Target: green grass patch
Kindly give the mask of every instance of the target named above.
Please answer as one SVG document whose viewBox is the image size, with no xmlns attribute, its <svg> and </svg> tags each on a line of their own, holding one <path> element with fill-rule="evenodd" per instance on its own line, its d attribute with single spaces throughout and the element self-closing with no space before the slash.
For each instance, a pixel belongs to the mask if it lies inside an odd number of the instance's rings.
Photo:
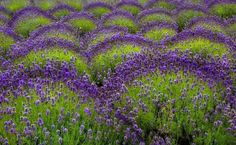
<svg viewBox="0 0 236 145">
<path fill-rule="evenodd" d="M 204 16 L 204 13 L 199 11 L 189 10 L 185 10 L 181 12 L 180 12 L 177 17 L 177 21 L 176 19 L 178 25 L 181 30 L 184 29 L 184 28 L 191 19 L 197 17 Z"/>
<path fill-rule="evenodd" d="M 173 145 L 178 144 L 182 144 L 181 139 L 189 139 L 184 143 L 190 144 L 193 142 L 196 144 L 204 144 L 211 145 L 215 140 L 219 144 L 231 144 L 236 142 L 235 138 L 226 131 L 228 124 L 222 113 L 214 114 L 213 113 L 217 104 L 223 104 L 222 98 L 220 90 L 224 90 L 220 84 L 211 89 L 205 82 L 201 81 L 191 74 L 184 74 L 183 72 L 163 74 L 156 72 L 156 73 L 138 78 L 134 81 L 136 85 L 127 86 L 127 93 L 123 94 L 123 103 L 117 103 L 116 106 L 122 106 L 128 102 L 125 101 L 127 95 L 133 100 L 133 108 L 137 108 L 139 111 L 138 116 L 136 120 L 138 124 L 143 130 L 145 135 L 144 138 L 147 144 L 150 144 L 155 135 L 170 136 Z M 214 126 L 214 122 L 220 119 L 223 123 L 219 126 Z"/>
<path fill-rule="evenodd" d="M 151 39 L 155 41 L 159 41 L 163 39 L 168 36 L 174 36 L 176 33 L 176 31 L 172 29 L 166 28 L 162 28 L 158 29 L 153 29 L 145 33 L 144 32 L 144 37 L 150 39 Z"/>
<path fill-rule="evenodd" d="M 25 67 L 29 67 L 28 68 L 33 65 L 33 63 L 37 64 L 41 64 L 41 66 L 45 66 L 45 65 L 48 60 L 52 60 L 61 62 L 65 62 L 69 63 L 72 62 L 72 59 L 76 59 L 73 62 L 79 74 L 81 74 L 84 72 L 88 72 L 87 64 L 85 62 L 80 56 L 76 55 L 76 53 L 72 51 L 67 51 L 62 49 L 56 48 L 52 48 L 54 49 L 47 49 L 36 51 L 38 52 L 32 51 L 24 57 L 18 59 L 13 63 L 18 64 L 19 64 L 23 63 Z"/>
<path fill-rule="evenodd" d="M 66 9 L 63 9 L 59 10 L 53 13 L 53 17 L 54 16 L 59 19 L 60 19 L 70 14 L 71 12 Z"/>
<path fill-rule="evenodd" d="M 153 14 L 151 14 L 144 17 L 140 19 L 140 22 L 141 24 L 146 23 L 155 22 L 153 21 L 161 22 L 165 22 L 174 23 L 174 21 L 171 16 L 165 14 L 157 13 L 159 14 L 155 13 Z"/>
<path fill-rule="evenodd" d="M 120 7 L 120 9 L 130 12 L 131 14 L 137 16 L 135 15 L 139 15 L 137 14 L 141 11 L 140 8 L 136 7 L 137 6 L 128 5 L 124 5 Z"/>
<path fill-rule="evenodd" d="M 41 85 L 42 89 L 39 92 L 34 89 L 29 88 L 25 87 L 24 92 L 28 94 L 16 97 L 12 94 L 8 95 L 9 103 L 5 103 L 1 104 L 1 109 L 5 109 L 11 107 L 15 109 L 15 113 L 11 115 L 4 115 L 0 122 L 0 128 L 2 137 L 8 138 L 9 144 L 17 144 L 17 135 L 6 131 L 5 132 L 4 123 L 6 121 L 12 120 L 16 126 L 16 131 L 24 134 L 20 138 L 23 144 L 45 143 L 46 144 L 59 144 L 59 137 L 61 137 L 63 144 L 97 144 L 110 143 L 114 144 L 117 139 L 122 140 L 122 138 L 119 138 L 119 133 L 112 131 L 112 128 L 106 126 L 101 124 L 97 123 L 95 117 L 97 114 L 94 109 L 94 102 L 92 99 L 88 98 L 86 102 L 82 102 L 81 96 L 77 93 L 72 91 L 63 83 L 57 82 L 59 83 L 52 83 L 45 85 Z M 25 128 L 27 127 L 26 122 L 21 119 L 26 117 L 30 122 L 30 128 L 35 126 L 36 130 L 32 132 L 32 136 L 26 135 L 23 133 Z M 40 101 L 42 97 L 39 93 L 44 93 L 47 101 Z M 38 124 L 38 119 L 43 119 L 43 125 L 41 128 Z M 87 115 L 84 110 L 89 107 L 91 115 Z M 89 129 L 93 130 L 89 136 Z M 80 129 L 83 124 L 84 129 Z M 109 135 L 109 139 L 104 137 Z M 9 131 L 11 128 L 9 126 Z M 39 102 L 37 106 L 37 102 Z"/>
<path fill-rule="evenodd" d="M 111 10 L 107 8 L 103 7 L 98 7 L 90 9 L 89 8 L 89 12 L 90 12 L 96 17 L 101 18 L 103 15 L 108 13 L 112 11 Z"/>
<path fill-rule="evenodd" d="M 3 6 L 4 6 L 9 10 L 14 12 L 23 8 L 27 6 L 29 6 L 29 4 L 30 4 L 28 0 L 8 0 L 7 2 L 5 1 L 1 2 Z"/>
<path fill-rule="evenodd" d="M 115 67 L 119 64 L 120 64 L 126 59 L 125 57 L 126 55 L 130 55 L 133 53 L 139 53 L 141 50 L 142 49 L 138 46 L 130 45 L 132 44 L 128 44 L 126 45 L 118 46 L 114 46 L 110 49 L 103 53 L 99 54 L 92 59 L 92 64 L 91 68 L 92 74 L 92 79 L 96 81 L 102 81 L 103 78 L 104 77 L 106 77 L 108 70 L 114 71 Z M 99 75 L 103 76 L 102 77 L 102 78 L 98 78 Z"/>
<path fill-rule="evenodd" d="M 87 32 L 91 31 L 95 29 L 96 29 L 97 26 L 96 25 L 94 22 L 88 19 L 84 18 L 80 18 L 78 19 L 73 19 L 69 20 L 69 23 L 73 26 L 78 29 L 82 32 L 84 33 Z"/>
<path fill-rule="evenodd" d="M 42 16 L 38 16 L 34 17 L 27 17 L 22 20 L 17 24 L 15 29 L 16 33 L 20 34 L 21 35 L 25 38 L 27 38 L 29 35 L 29 33 L 38 28 L 44 25 L 50 24 L 51 23 L 51 19 L 50 21 L 49 19 Z"/>
<path fill-rule="evenodd" d="M 230 53 L 229 48 L 225 45 L 220 43 L 212 42 L 210 40 L 202 38 L 195 38 L 193 39 L 189 39 L 178 43 L 173 45 L 174 46 L 167 47 L 169 48 L 173 50 L 173 49 L 177 49 L 183 51 L 189 50 L 194 53 L 200 53 L 204 56 L 210 55 L 215 57 L 217 56 L 221 57 L 225 55 L 229 57 L 230 57 Z"/>
<path fill-rule="evenodd" d="M 131 33 L 136 33 L 138 31 L 138 27 L 133 20 L 127 18 L 121 17 L 117 17 L 114 19 L 110 20 L 110 19 L 106 21 L 104 25 L 107 26 L 112 26 L 117 25 L 115 26 L 125 27 L 129 29 L 127 30 Z"/>
<path fill-rule="evenodd" d="M 217 4 L 219 5 L 214 5 L 210 10 L 212 14 L 216 15 L 223 18 L 228 18 L 234 16 L 232 15 L 236 15 L 236 4 Z"/>
<path fill-rule="evenodd" d="M 0 46 L 3 50 L 5 52 L 9 51 L 8 50 L 11 46 L 11 45 L 15 43 L 14 39 L 12 37 L 8 36 L 3 33 L 0 33 Z"/>
</svg>

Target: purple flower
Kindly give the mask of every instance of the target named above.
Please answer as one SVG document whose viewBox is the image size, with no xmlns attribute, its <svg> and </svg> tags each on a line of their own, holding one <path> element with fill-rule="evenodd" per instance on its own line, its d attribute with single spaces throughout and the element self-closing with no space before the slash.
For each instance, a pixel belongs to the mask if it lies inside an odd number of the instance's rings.
<svg viewBox="0 0 236 145">
<path fill-rule="evenodd" d="M 85 126 L 82 124 L 81 123 L 80 130 L 80 134 L 82 134 L 84 130 Z"/>
<path fill-rule="evenodd" d="M 43 119 L 41 118 L 39 118 L 37 122 L 37 123 L 41 128 L 44 124 Z"/>
<path fill-rule="evenodd" d="M 84 110 L 85 113 L 89 116 L 91 116 L 91 112 L 89 108 L 87 106 Z"/>
<path fill-rule="evenodd" d="M 40 102 L 40 100 L 36 100 L 35 103 L 36 106 L 39 106 Z"/>
</svg>

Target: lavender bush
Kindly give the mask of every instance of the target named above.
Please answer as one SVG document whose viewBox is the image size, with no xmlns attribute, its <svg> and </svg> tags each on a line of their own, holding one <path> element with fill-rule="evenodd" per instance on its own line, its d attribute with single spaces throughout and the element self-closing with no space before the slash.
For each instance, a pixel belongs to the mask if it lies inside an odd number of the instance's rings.
<svg viewBox="0 0 236 145">
<path fill-rule="evenodd" d="M 23 145 L 27 144 L 38 145 L 56 144 L 65 145 L 173 145 L 236 145 L 236 44 L 235 1 L 229 0 L 109 0 L 102 1 L 97 0 L 0 0 L 0 145 Z"/>
</svg>

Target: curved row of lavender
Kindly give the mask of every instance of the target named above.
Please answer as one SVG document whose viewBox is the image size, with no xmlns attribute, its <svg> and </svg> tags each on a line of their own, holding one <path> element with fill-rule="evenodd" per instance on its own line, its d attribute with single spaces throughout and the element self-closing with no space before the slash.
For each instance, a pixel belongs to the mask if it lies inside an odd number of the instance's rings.
<svg viewBox="0 0 236 145">
<path fill-rule="evenodd" d="M 62 2 L 46 1 L 22 0 L 22 5 L 29 5 L 24 8 L 13 7 L 15 3 L 0 3 L 5 5 L 0 7 L 0 77 L 0 144 L 38 144 L 42 145 L 51 144 L 99 144 L 120 144 L 183 145 L 218 144 L 231 145 L 236 144 L 236 54 L 235 16 L 235 1 L 227 0 L 208 1 L 198 0 L 181 2 L 176 0 L 147 0 L 108 2 L 96 2 L 87 4 L 82 8 L 81 0 L 67 0 Z"/>
</svg>

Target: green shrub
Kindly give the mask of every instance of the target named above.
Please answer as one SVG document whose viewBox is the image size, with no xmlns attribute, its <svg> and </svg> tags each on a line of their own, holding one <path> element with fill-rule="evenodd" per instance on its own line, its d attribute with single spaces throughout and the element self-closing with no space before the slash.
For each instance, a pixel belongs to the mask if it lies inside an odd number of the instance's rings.
<svg viewBox="0 0 236 145">
<path fill-rule="evenodd" d="M 191 19 L 197 17 L 204 16 L 204 13 L 199 11 L 189 10 L 185 10 L 181 12 L 180 12 L 177 17 L 177 21 L 176 19 L 178 25 L 181 30 L 184 29 L 184 28 Z"/>
<path fill-rule="evenodd" d="M 66 51 L 62 49 L 56 48 L 50 48 L 48 49 L 40 50 L 36 52 L 32 51 L 24 57 L 16 59 L 14 63 L 17 64 L 24 64 L 24 66 L 29 68 L 29 67 L 33 65 L 33 63 L 37 64 L 41 64 L 41 66 L 45 66 L 45 65 L 48 60 L 52 60 L 61 62 L 65 62 L 69 63 L 73 62 L 79 74 L 81 74 L 84 72 L 88 72 L 87 64 L 85 62 L 80 56 L 76 55 L 76 53 L 72 51 Z M 72 62 L 72 59 L 76 59 L 74 60 Z"/>
<path fill-rule="evenodd" d="M 236 4 L 217 4 L 219 5 L 214 5 L 214 6 L 210 8 L 211 13 L 220 17 L 224 18 L 228 18 L 233 16 L 236 15 Z"/>
<path fill-rule="evenodd" d="M 29 36 L 29 33 L 38 28 L 44 25 L 50 24 L 51 23 L 51 19 L 50 21 L 49 19 L 42 16 L 37 16 L 35 17 L 27 17 L 22 20 L 17 24 L 15 29 L 16 33 L 20 34 L 21 35 L 26 38 Z"/>
<path fill-rule="evenodd" d="M 89 13 L 90 12 L 96 17 L 101 18 L 103 15 L 108 13 L 112 11 L 111 10 L 107 8 L 101 7 L 97 7 L 95 8 L 89 9 Z"/>
<path fill-rule="evenodd" d="M 95 29 L 97 28 L 95 27 L 97 27 L 95 23 L 88 19 L 84 18 L 81 18 L 77 19 L 71 19 L 69 22 L 71 25 L 78 29 L 82 32 L 84 33 L 87 32 L 91 31 Z"/>
<path fill-rule="evenodd" d="M 163 39 L 167 36 L 171 36 L 170 37 L 175 35 L 176 33 L 176 31 L 172 29 L 166 28 L 159 28 L 161 29 L 156 28 L 158 29 L 153 29 L 145 33 L 144 32 L 144 37 L 150 39 L 154 40 L 155 41 L 159 41 Z"/>
<path fill-rule="evenodd" d="M 4 6 L 9 10 L 14 12 L 23 8 L 27 6 L 29 6 L 30 2 L 29 4 L 29 0 L 6 0 L 8 1 L 4 1 L 0 2 L 2 6 L 3 5 Z"/>
<path fill-rule="evenodd" d="M 211 42 L 210 40 L 202 38 L 193 38 L 195 39 L 190 39 L 180 42 L 169 47 L 169 48 L 173 50 L 174 49 L 179 49 L 177 50 L 184 51 L 189 50 L 194 53 L 200 53 L 204 56 L 210 55 L 213 56 L 217 56 L 221 57 L 225 55 L 228 56 L 230 56 L 229 48 L 223 44 L 219 43 Z"/>
<path fill-rule="evenodd" d="M 121 17 L 117 17 L 111 20 L 107 20 L 104 25 L 106 26 L 110 26 L 117 25 L 115 26 L 125 27 L 129 29 L 127 30 L 131 33 L 136 33 L 138 31 L 138 27 L 133 20 L 128 19 L 128 18 Z"/>
<path fill-rule="evenodd" d="M 11 46 L 11 45 L 15 43 L 14 39 L 12 37 L 8 36 L 3 33 L 0 33 L 0 48 L 2 48 L 5 53 Z"/>
<path fill-rule="evenodd" d="M 102 81 L 100 80 L 104 78 L 102 77 L 106 77 L 106 75 L 109 69 L 113 71 L 118 64 L 122 63 L 125 58 L 126 55 L 129 55 L 133 53 L 137 53 L 141 51 L 141 48 L 137 46 L 134 46 L 130 44 L 126 45 L 118 46 L 114 46 L 109 50 L 100 54 L 99 54 L 92 59 L 91 72 L 92 70 L 92 79 L 96 81 Z M 97 77 L 101 74 L 102 78 L 101 79 Z"/>
</svg>

